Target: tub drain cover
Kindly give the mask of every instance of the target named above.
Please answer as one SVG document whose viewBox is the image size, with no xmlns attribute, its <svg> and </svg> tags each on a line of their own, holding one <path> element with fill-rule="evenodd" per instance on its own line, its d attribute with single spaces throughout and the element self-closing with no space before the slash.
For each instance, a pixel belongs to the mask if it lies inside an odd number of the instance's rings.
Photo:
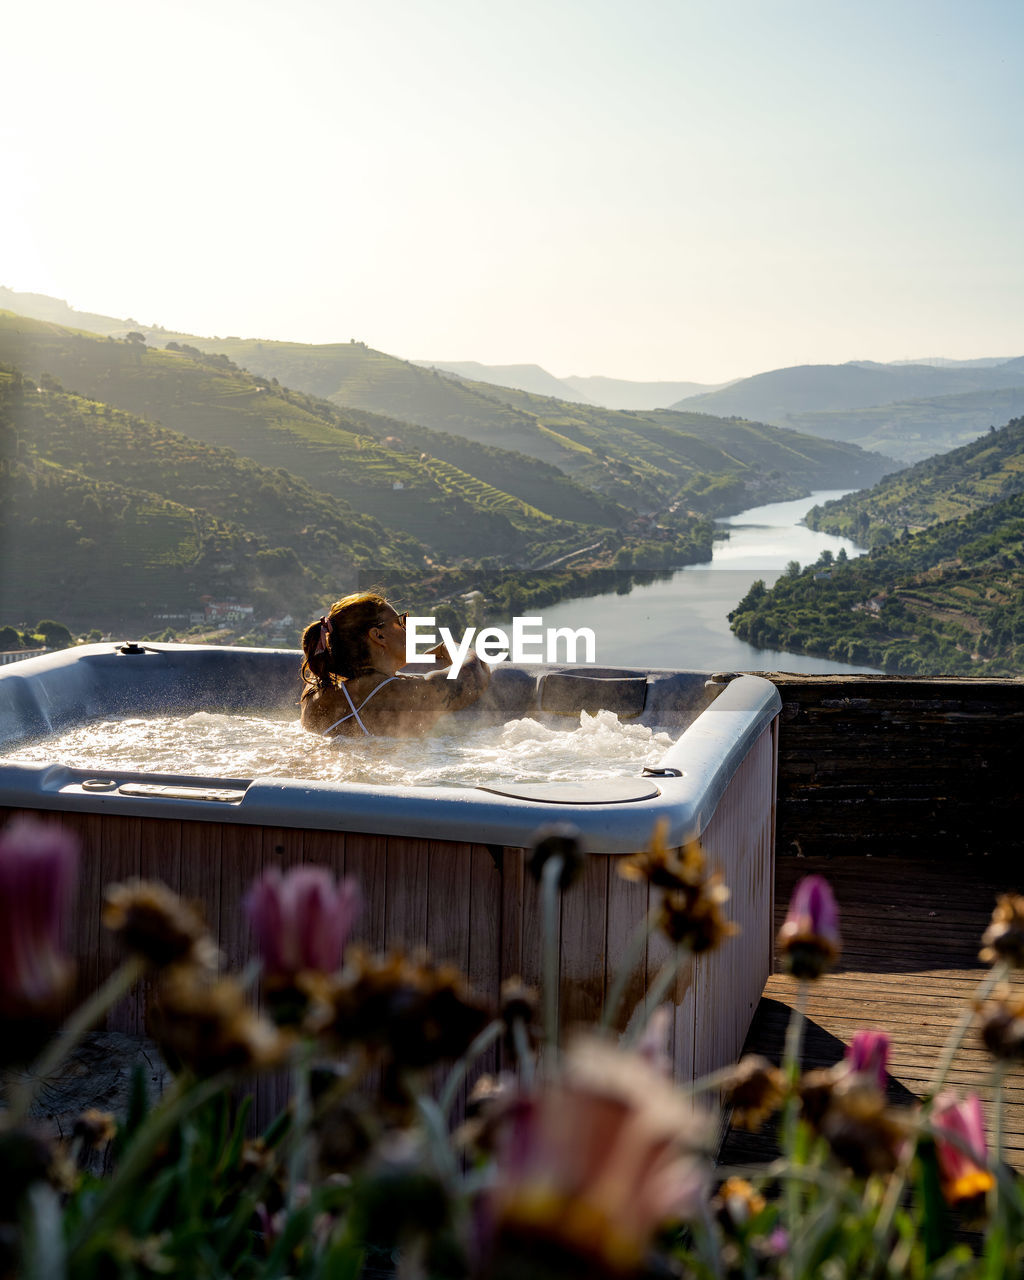
<svg viewBox="0 0 1024 1280">
<path fill-rule="evenodd" d="M 502 785 L 478 786 L 479 790 L 511 798 L 547 803 L 584 805 L 629 803 L 655 798 L 660 795 L 660 789 L 647 778 L 612 778 L 569 782 L 527 783 Z"/>
</svg>

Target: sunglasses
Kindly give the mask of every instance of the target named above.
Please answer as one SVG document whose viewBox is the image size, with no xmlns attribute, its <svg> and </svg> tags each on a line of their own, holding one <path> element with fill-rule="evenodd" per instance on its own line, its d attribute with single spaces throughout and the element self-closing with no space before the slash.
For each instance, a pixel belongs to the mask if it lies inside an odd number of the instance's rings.
<svg viewBox="0 0 1024 1280">
<path fill-rule="evenodd" d="M 409 616 L 409 610 L 396 614 L 394 618 L 389 618 L 378 620 L 376 626 L 382 627 L 391 622 L 397 622 L 405 630 L 407 620 Z"/>
</svg>

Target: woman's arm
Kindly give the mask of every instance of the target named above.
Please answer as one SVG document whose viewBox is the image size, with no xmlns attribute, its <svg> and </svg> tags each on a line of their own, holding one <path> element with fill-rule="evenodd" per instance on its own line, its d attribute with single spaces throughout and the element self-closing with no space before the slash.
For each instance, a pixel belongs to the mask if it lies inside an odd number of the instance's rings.
<svg viewBox="0 0 1024 1280">
<path fill-rule="evenodd" d="M 438 689 L 435 698 L 440 697 L 440 714 L 455 711 L 476 701 L 490 682 L 490 667 L 472 650 L 456 676 L 449 679 L 449 674 L 444 668 L 430 673 L 423 682 Z"/>
</svg>

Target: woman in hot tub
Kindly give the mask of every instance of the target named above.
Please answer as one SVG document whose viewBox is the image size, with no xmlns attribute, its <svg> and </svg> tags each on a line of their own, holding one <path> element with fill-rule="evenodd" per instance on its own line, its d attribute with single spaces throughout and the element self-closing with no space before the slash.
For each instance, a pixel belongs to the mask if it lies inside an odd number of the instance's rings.
<svg viewBox="0 0 1024 1280">
<path fill-rule="evenodd" d="M 442 716 L 475 702 L 490 681 L 489 667 L 471 651 L 454 680 L 447 677 L 451 659 L 443 643 L 428 651 L 435 656 L 436 668 L 425 676 L 399 673 L 406 664 L 405 614 L 399 614 L 383 596 L 371 591 L 348 595 L 333 605 L 328 614 L 308 626 L 303 633 L 301 724 L 305 729 L 328 737 L 417 736 L 429 731 Z"/>
</svg>

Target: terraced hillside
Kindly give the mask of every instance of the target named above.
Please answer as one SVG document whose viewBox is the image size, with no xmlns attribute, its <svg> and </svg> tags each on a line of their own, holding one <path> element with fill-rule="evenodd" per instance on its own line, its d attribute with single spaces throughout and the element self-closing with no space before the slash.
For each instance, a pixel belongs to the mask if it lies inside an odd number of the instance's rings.
<svg viewBox="0 0 1024 1280">
<path fill-rule="evenodd" d="M 810 527 L 852 538 L 861 546 L 883 545 L 894 540 L 905 529 L 912 534 L 937 523 L 964 516 L 992 503 L 1024 491 L 1024 417 L 1020 417 L 956 450 L 935 456 L 887 477 L 873 487 L 813 509 L 806 518 Z"/>
<path fill-rule="evenodd" d="M 824 559 L 801 570 L 796 566 L 769 590 L 757 582 L 730 617 L 735 634 L 755 645 L 790 649 L 906 674 L 1018 675 L 1024 673 L 1024 493 L 988 504 L 962 518 L 943 522 L 851 561 Z"/>
<path fill-rule="evenodd" d="M 426 548 L 404 534 L 387 533 L 379 523 L 286 472 L 264 467 L 227 449 L 217 448 L 102 403 L 69 393 L 24 385 L 9 413 L 17 432 L 19 457 L 64 468 L 87 478 L 154 493 L 227 522 L 258 532 L 261 546 L 289 548 L 331 588 L 331 584 L 354 583 L 360 569 L 377 567 L 410 574 L 423 565 Z"/>
<path fill-rule="evenodd" d="M 59 613 L 65 622 L 76 628 L 124 626 L 149 629 L 155 614 L 189 615 L 204 597 L 245 599 L 253 606 L 255 621 L 289 612 L 308 614 L 325 592 L 325 583 L 289 549 L 231 521 L 138 486 L 88 474 L 47 456 L 30 425 L 60 413 L 30 386 L 25 397 L 37 403 L 28 414 L 21 408 L 22 384 L 18 374 L 0 368 L 0 450 L 4 459 L 0 513 L 0 616 L 14 621 Z M 103 461 L 96 459 L 95 471 L 103 473 Z"/>
<path fill-rule="evenodd" d="M 872 483 L 897 464 L 848 445 L 811 438 L 800 444 L 795 433 L 698 414 L 675 415 L 665 410 L 640 413 L 610 410 L 459 379 L 373 350 L 359 342 L 313 345 L 240 338 L 205 339 L 148 328 L 143 331 L 152 343 L 223 356 L 271 382 L 268 389 L 276 394 L 282 384 L 345 407 L 391 419 L 390 434 L 404 435 L 398 421 L 540 461 L 620 507 L 642 512 L 682 506 L 722 514 L 762 501 L 795 497 L 816 488 Z M 563 519 L 586 519 L 579 514 L 550 509 L 552 498 L 569 496 L 566 487 L 541 499 L 529 489 L 539 477 L 521 474 L 519 485 L 496 485 L 532 506 Z M 448 445 L 432 449 L 421 440 L 424 450 L 461 467 Z M 383 432 L 363 422 L 369 433 L 380 439 Z M 615 523 L 607 513 L 589 518 Z"/>
<path fill-rule="evenodd" d="M 472 388 L 436 370 L 424 368 L 356 342 L 318 345 L 239 339 L 206 339 L 182 335 L 182 341 L 208 353 L 223 353 L 245 369 L 344 407 L 363 410 L 453 434 L 481 443 L 519 452 L 559 467 L 572 461 L 563 444 L 541 431 L 531 415 L 519 413 L 495 396 L 485 384 Z"/>
<path fill-rule="evenodd" d="M 648 511 L 677 503 L 722 515 L 759 502 L 797 497 L 813 489 L 871 483 L 899 464 L 859 448 L 777 428 L 695 413 L 675 414 L 667 410 L 636 412 L 611 410 L 439 373 L 370 349 L 358 342 L 317 346 L 241 339 L 187 339 L 188 343 L 208 352 L 223 352 L 244 367 L 352 409 L 371 411 L 483 445 L 498 446 L 552 465 L 581 485 L 623 506 Z M 166 341 L 169 335 L 147 331 L 152 341 Z"/>
<path fill-rule="evenodd" d="M 666 410 L 622 411 L 565 402 L 505 388 L 489 388 L 510 405 L 531 415 L 576 454 L 573 475 L 618 497 L 631 490 L 644 494 L 649 502 L 672 500 L 718 514 L 731 513 L 757 503 L 798 497 L 815 488 L 870 484 L 898 465 L 890 459 L 851 446 L 760 423 Z"/>
<path fill-rule="evenodd" d="M 107 340 L 0 313 L 0 359 L 30 372 L 43 385 L 57 380 L 69 389 L 173 429 L 216 448 L 228 448 L 266 467 L 289 471 L 320 492 L 342 500 L 391 529 L 420 540 L 442 559 L 493 554 L 530 557 L 533 544 L 556 545 L 584 537 L 577 525 L 529 500 L 528 470 L 519 469 L 519 493 L 510 494 L 449 462 L 442 473 L 436 462 L 439 450 L 428 453 L 394 434 L 399 424 L 375 419 L 371 435 L 369 414 L 353 419 L 337 407 L 237 369 L 228 358 L 180 349 L 155 350 L 139 342 Z M 628 514 L 608 502 L 595 502 L 574 491 L 571 498 L 575 511 L 588 513 L 587 533 L 597 524 L 610 528 L 622 523 Z M 545 496 L 557 510 L 564 507 L 572 482 L 553 487 L 545 473 Z"/>
</svg>

